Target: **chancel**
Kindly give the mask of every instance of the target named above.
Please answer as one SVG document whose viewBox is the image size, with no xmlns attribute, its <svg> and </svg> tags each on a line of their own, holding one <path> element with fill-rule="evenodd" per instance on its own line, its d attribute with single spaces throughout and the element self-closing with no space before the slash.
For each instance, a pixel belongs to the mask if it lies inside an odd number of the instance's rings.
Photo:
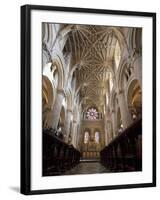
<svg viewBox="0 0 160 200">
<path fill-rule="evenodd" d="M 42 87 L 43 149 L 43 176 L 82 174 L 125 172 L 142 171 L 142 29 L 134 27 L 118 27 L 94 25 L 82 25 L 43 23 L 42 28 Z"/>
</svg>

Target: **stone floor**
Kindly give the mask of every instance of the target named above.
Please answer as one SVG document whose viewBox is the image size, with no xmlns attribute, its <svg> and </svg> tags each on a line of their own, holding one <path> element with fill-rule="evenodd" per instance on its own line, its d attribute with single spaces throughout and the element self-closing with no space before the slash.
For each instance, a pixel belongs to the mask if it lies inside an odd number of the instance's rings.
<svg viewBox="0 0 160 200">
<path fill-rule="evenodd" d="M 68 175 L 83 174 L 89 174 L 104 173 L 109 173 L 110 171 L 103 166 L 100 162 L 80 162 L 80 163 L 70 170 L 66 171 L 64 174 L 64 175 Z"/>
</svg>

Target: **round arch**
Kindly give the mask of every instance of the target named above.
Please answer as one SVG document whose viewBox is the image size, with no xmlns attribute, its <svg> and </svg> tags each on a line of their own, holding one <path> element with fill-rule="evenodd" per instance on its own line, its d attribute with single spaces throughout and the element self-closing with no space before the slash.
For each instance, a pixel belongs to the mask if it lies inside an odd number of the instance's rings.
<svg viewBox="0 0 160 200">
<path fill-rule="evenodd" d="M 43 74 L 42 79 L 42 96 L 44 99 L 48 107 L 49 108 L 51 109 L 53 105 L 55 97 L 55 88 L 53 88 L 53 86 L 49 79 L 45 76 Z"/>
<path fill-rule="evenodd" d="M 57 89 L 61 90 L 62 89 L 64 88 L 64 83 L 65 79 L 64 72 L 64 63 L 62 58 L 58 55 L 54 53 L 54 56 L 52 58 L 52 65 L 55 66 L 56 66 L 58 73 L 58 85 Z"/>
</svg>

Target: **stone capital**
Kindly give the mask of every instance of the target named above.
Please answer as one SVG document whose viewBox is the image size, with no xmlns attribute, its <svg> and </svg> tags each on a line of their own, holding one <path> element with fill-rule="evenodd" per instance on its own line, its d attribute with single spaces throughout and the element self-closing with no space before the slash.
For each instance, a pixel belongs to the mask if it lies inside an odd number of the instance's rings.
<svg viewBox="0 0 160 200">
<path fill-rule="evenodd" d="M 73 111 L 71 109 L 67 109 L 67 112 L 73 113 Z"/>
<path fill-rule="evenodd" d="M 66 97 L 66 94 L 64 90 L 62 89 L 57 89 L 57 94 L 64 95 L 62 96 Z"/>
<path fill-rule="evenodd" d="M 122 89 L 118 91 L 117 94 L 120 95 L 124 94 L 124 89 L 123 91 Z"/>
</svg>

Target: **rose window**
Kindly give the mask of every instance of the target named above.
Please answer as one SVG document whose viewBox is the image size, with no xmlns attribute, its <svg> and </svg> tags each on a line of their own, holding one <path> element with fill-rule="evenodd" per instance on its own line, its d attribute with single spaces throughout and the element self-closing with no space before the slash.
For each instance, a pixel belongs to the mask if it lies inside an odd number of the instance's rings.
<svg viewBox="0 0 160 200">
<path fill-rule="evenodd" d="M 87 112 L 86 113 L 86 118 L 90 120 L 94 120 L 98 119 L 98 113 L 96 109 L 94 108 L 89 108 Z"/>
</svg>

